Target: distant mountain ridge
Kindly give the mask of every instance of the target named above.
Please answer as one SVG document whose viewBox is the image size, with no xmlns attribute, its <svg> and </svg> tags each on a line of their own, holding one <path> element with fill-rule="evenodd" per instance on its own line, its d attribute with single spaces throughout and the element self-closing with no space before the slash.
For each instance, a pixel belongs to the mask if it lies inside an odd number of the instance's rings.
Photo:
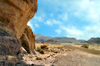
<svg viewBox="0 0 100 66">
<path fill-rule="evenodd" d="M 98 37 L 96 38 L 92 38 L 87 41 L 87 42 L 91 44 L 95 43 L 100 44 L 100 38 Z"/>
<path fill-rule="evenodd" d="M 85 43 L 94 44 L 92 43 L 100 44 L 100 38 L 99 37 L 95 38 L 90 38 L 88 41 L 84 40 L 78 40 L 74 38 L 64 37 L 54 37 L 54 38 L 47 36 L 43 36 L 40 34 L 35 34 L 35 38 L 36 42 L 51 42 L 49 41 L 54 42 L 67 43 Z"/>
<path fill-rule="evenodd" d="M 51 40 L 57 42 L 57 41 L 63 43 L 80 43 L 81 41 L 81 43 L 86 41 L 84 40 L 76 40 L 75 38 L 63 37 L 57 37 L 53 38 L 48 36 L 43 36 L 40 34 L 35 34 L 35 38 L 36 42 L 41 42 L 45 41 L 48 42 L 46 41 Z"/>
<path fill-rule="evenodd" d="M 45 41 L 51 39 L 53 38 L 48 36 L 43 36 L 40 34 L 35 34 L 35 40 L 43 40 Z"/>
<path fill-rule="evenodd" d="M 52 39 L 63 43 L 70 43 L 77 42 L 75 38 L 62 37 L 56 37 Z"/>
</svg>

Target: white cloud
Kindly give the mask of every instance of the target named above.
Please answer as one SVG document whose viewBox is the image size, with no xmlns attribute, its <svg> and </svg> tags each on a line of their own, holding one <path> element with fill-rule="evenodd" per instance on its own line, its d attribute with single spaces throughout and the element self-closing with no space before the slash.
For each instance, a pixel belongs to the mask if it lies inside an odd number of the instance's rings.
<svg viewBox="0 0 100 66">
<path fill-rule="evenodd" d="M 83 35 L 83 32 L 81 30 L 75 29 L 77 28 L 73 26 L 69 27 L 61 26 L 60 28 L 65 31 L 65 32 L 71 36 L 78 36 Z"/>
<path fill-rule="evenodd" d="M 35 31 L 35 29 L 30 21 L 26 24 L 32 28 L 32 31 Z"/>
<path fill-rule="evenodd" d="M 56 29 L 55 32 L 57 32 L 59 35 L 62 31 L 60 29 Z"/>
<path fill-rule="evenodd" d="M 62 26 L 57 28 L 56 28 L 55 32 L 59 33 L 57 34 L 62 34 L 62 33 L 66 35 L 64 36 L 70 37 L 74 37 L 78 39 L 88 39 L 92 37 L 99 36 L 100 36 L 99 33 L 100 35 L 100 23 L 99 25 L 100 21 L 100 1 L 98 0 L 53 0 L 53 3 L 52 0 L 40 0 L 40 2 L 44 3 L 41 5 L 44 5 L 40 7 L 38 11 L 39 13 L 38 15 L 33 18 L 37 21 L 35 22 L 45 22 L 43 23 L 52 27 L 53 26 L 57 27 L 55 26 Z M 76 26 L 80 26 L 81 23 L 81 27 L 79 28 Z M 35 27 L 37 26 L 34 23 Z M 72 25 L 73 26 L 68 26 L 68 25 Z M 65 26 L 66 24 L 67 26 L 67 27 Z M 49 6 L 48 4 L 49 2 Z M 45 5 L 45 9 L 44 7 Z M 53 16 L 53 20 L 52 18 Z M 79 18 L 79 22 L 78 20 Z M 75 20 L 77 21 L 74 21 Z M 76 25 L 73 25 L 74 24 Z"/>
<path fill-rule="evenodd" d="M 32 24 L 30 22 L 30 21 L 26 24 L 32 28 Z"/>
<path fill-rule="evenodd" d="M 94 1 L 90 1 L 90 0 L 82 0 L 74 3 L 72 2 L 71 4 L 73 4 L 73 8 L 71 10 L 74 11 L 74 14 L 77 17 L 85 21 L 87 21 L 91 23 L 91 22 L 99 22 L 100 21 L 100 16 L 99 17 L 100 13 L 99 12 L 100 12 L 100 8 L 99 9 L 100 5 L 99 5 L 100 3 L 97 2 L 97 0 Z M 73 9 L 74 8 L 74 9 Z"/>
<path fill-rule="evenodd" d="M 39 21 L 37 22 L 42 22 L 43 20 L 43 18 L 39 16 L 34 16 L 34 20 Z"/>
<path fill-rule="evenodd" d="M 52 3 L 52 0 L 46 0 L 45 3 L 45 4 L 42 4 L 45 6 L 48 5 L 49 10 L 53 10 L 54 14 L 55 13 L 59 12 L 60 14 L 61 15 L 58 15 L 58 19 L 60 16 L 61 19 L 66 21 L 67 19 L 68 21 L 68 16 L 69 14 L 68 15 L 65 13 L 70 13 L 73 12 L 73 17 L 75 15 L 77 17 L 85 21 L 92 22 L 96 22 L 100 21 L 100 15 L 99 17 L 100 13 L 100 7 L 99 9 L 100 5 L 100 1 L 98 0 L 64 0 L 58 1 L 60 0 L 54 0 Z M 47 4 L 50 3 L 50 5 Z M 43 3 L 44 3 L 44 0 L 43 1 Z M 40 2 L 42 2 L 41 0 Z"/>
<path fill-rule="evenodd" d="M 100 36 L 99 33 L 100 35 L 100 23 L 92 25 L 88 26 L 85 26 L 84 28 L 86 33 L 88 33 L 88 35 L 95 36 Z"/>
<path fill-rule="evenodd" d="M 39 28 L 39 25 L 37 24 L 35 24 L 35 27 Z"/>
<path fill-rule="evenodd" d="M 59 14 L 58 17 L 60 19 L 64 21 L 67 21 L 68 19 L 68 14 L 67 13 L 65 14 L 64 12 L 63 14 Z"/>
<path fill-rule="evenodd" d="M 97 24 L 85 26 L 84 25 L 83 29 L 80 30 L 74 26 L 66 26 L 68 27 L 64 26 L 60 26 L 59 29 L 60 30 L 61 30 L 64 35 L 64 36 L 69 37 L 73 37 L 79 39 L 86 39 L 87 40 L 91 38 L 92 37 L 99 37 L 100 35 L 100 23 Z"/>
<path fill-rule="evenodd" d="M 48 25 L 50 26 L 54 25 L 53 24 L 51 21 L 48 21 L 44 23 Z"/>
<path fill-rule="evenodd" d="M 55 25 L 53 24 L 57 25 L 56 24 L 58 25 L 63 24 L 61 22 L 54 19 L 49 19 L 51 20 L 48 20 L 44 23 L 50 26 Z"/>
</svg>

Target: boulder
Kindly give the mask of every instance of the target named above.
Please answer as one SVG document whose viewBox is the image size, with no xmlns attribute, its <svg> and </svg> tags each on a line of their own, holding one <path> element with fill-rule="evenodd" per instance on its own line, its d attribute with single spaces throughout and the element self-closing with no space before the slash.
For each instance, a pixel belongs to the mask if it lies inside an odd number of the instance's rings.
<svg viewBox="0 0 100 66">
<path fill-rule="evenodd" d="M 35 45 L 35 35 L 32 31 L 31 27 L 30 26 L 26 26 L 25 30 L 23 34 L 20 39 L 22 43 L 22 45 L 26 50 L 28 53 L 34 53 Z"/>
<path fill-rule="evenodd" d="M 37 10 L 37 0 L 0 0 L 0 28 L 2 28 L 2 29 L 10 32 L 14 34 L 14 36 L 16 36 L 19 40 L 20 38 L 24 32 L 26 25 L 27 27 L 27 22 L 33 17 Z"/>
<path fill-rule="evenodd" d="M 21 44 L 20 40 L 19 40 L 11 34 L 8 32 L 0 28 L 0 55 L 17 55 L 20 50 Z"/>
</svg>

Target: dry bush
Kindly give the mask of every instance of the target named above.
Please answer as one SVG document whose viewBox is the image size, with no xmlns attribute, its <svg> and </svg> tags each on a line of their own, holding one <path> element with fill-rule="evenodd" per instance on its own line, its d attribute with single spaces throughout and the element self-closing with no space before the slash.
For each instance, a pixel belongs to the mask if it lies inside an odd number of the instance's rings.
<svg viewBox="0 0 100 66">
<path fill-rule="evenodd" d="M 47 45 L 41 45 L 41 47 L 40 45 L 41 49 L 48 49 Z"/>
<path fill-rule="evenodd" d="M 36 60 L 42 60 L 42 58 L 38 57 L 36 57 Z"/>
<path fill-rule="evenodd" d="M 37 47 L 36 51 L 37 51 L 42 54 L 44 54 L 44 50 L 39 47 Z"/>
<path fill-rule="evenodd" d="M 80 47 L 86 48 L 89 48 L 89 44 L 84 44 Z"/>
</svg>

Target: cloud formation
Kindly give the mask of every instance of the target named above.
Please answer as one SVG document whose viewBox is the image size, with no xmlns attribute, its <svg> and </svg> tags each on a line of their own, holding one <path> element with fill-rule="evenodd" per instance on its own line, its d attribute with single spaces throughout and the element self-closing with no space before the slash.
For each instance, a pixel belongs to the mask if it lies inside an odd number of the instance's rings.
<svg viewBox="0 0 100 66">
<path fill-rule="evenodd" d="M 62 31 L 60 29 L 56 29 L 55 32 L 57 32 L 59 35 Z"/>
<path fill-rule="evenodd" d="M 26 24 L 32 28 L 32 31 L 35 31 L 35 28 L 34 28 L 32 23 L 30 21 Z"/>
<path fill-rule="evenodd" d="M 35 24 L 35 27 L 39 28 L 39 25 L 37 24 Z"/>
<path fill-rule="evenodd" d="M 36 29 L 37 31 L 37 28 L 41 30 L 44 30 L 44 33 L 42 33 L 43 34 L 47 34 L 48 36 L 51 35 L 55 36 L 59 36 L 74 37 L 78 39 L 86 39 L 86 40 L 92 37 L 100 37 L 100 29 L 99 31 L 100 27 L 99 28 L 100 24 L 100 1 L 98 0 L 39 0 L 38 3 L 38 10 L 36 14 L 32 20 L 31 21 L 29 25 L 32 26 L 34 26 L 33 30 Z M 39 32 L 38 30 L 36 33 Z M 40 33 L 41 34 L 41 31 Z M 50 33 L 51 32 L 53 33 Z"/>
<path fill-rule="evenodd" d="M 50 26 L 54 25 L 58 25 L 63 24 L 61 22 L 54 19 L 50 19 L 48 20 L 44 23 Z"/>
</svg>

